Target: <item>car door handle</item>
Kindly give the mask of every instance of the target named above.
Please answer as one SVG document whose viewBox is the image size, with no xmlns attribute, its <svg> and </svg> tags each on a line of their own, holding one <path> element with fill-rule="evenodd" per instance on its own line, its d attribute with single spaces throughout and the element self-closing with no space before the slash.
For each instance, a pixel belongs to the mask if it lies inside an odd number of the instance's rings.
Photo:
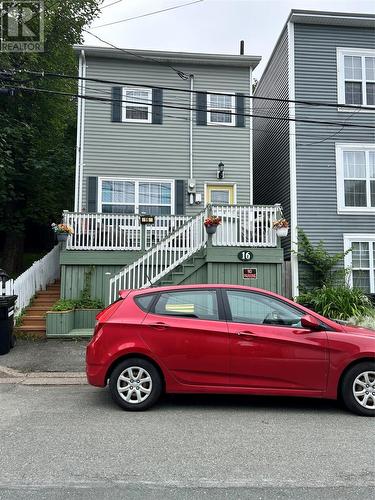
<svg viewBox="0 0 375 500">
<path fill-rule="evenodd" d="M 249 337 L 256 337 L 257 335 L 256 333 L 249 331 L 240 331 L 236 332 L 237 337 L 238 336 Z"/>
<path fill-rule="evenodd" d="M 169 325 L 163 322 L 157 322 L 153 323 L 147 324 L 148 327 L 160 330 L 163 330 L 169 327 Z"/>
</svg>

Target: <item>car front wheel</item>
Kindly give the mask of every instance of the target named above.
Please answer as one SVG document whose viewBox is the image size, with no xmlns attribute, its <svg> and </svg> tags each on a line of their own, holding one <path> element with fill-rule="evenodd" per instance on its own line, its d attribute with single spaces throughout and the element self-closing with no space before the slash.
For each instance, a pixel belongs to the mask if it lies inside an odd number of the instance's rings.
<svg viewBox="0 0 375 500">
<path fill-rule="evenodd" d="M 362 362 L 350 368 L 343 378 L 342 385 L 342 398 L 347 408 L 353 412 L 363 416 L 375 416 L 375 363 L 369 362 Z"/>
<path fill-rule="evenodd" d="M 161 377 L 156 367 L 148 361 L 140 358 L 131 358 L 123 361 L 114 369 L 110 377 L 109 386 L 111 394 L 113 399 L 122 409 L 132 411 L 140 411 L 148 409 L 156 403 L 160 396 L 162 391 L 162 382 Z"/>
</svg>

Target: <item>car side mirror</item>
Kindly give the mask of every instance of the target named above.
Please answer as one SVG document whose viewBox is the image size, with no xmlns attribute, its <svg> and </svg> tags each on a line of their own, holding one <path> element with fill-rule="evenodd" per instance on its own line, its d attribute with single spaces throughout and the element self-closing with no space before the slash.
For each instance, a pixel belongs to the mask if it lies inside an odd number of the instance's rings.
<svg viewBox="0 0 375 500">
<path fill-rule="evenodd" d="M 320 321 L 313 316 L 309 314 L 305 314 L 301 319 L 301 326 L 304 328 L 311 330 L 318 330 L 322 329 L 322 327 Z"/>
</svg>

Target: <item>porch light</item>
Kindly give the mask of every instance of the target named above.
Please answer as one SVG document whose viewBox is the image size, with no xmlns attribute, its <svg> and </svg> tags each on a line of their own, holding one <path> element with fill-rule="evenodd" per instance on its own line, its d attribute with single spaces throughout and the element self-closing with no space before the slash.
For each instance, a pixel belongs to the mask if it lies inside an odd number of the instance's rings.
<svg viewBox="0 0 375 500">
<path fill-rule="evenodd" d="M 218 163 L 217 178 L 219 179 L 223 179 L 224 177 L 224 163 L 220 161 L 219 165 Z"/>
</svg>

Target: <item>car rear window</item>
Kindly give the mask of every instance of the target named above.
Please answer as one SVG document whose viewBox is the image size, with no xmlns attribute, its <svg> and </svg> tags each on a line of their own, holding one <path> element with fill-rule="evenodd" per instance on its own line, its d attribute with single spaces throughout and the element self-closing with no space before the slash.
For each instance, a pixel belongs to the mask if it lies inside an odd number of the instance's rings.
<svg viewBox="0 0 375 500">
<path fill-rule="evenodd" d="M 134 300 L 138 307 L 144 311 L 144 312 L 148 312 L 152 303 L 153 300 L 156 294 L 152 292 L 152 294 L 143 295 L 139 295 L 134 298 Z"/>
</svg>

